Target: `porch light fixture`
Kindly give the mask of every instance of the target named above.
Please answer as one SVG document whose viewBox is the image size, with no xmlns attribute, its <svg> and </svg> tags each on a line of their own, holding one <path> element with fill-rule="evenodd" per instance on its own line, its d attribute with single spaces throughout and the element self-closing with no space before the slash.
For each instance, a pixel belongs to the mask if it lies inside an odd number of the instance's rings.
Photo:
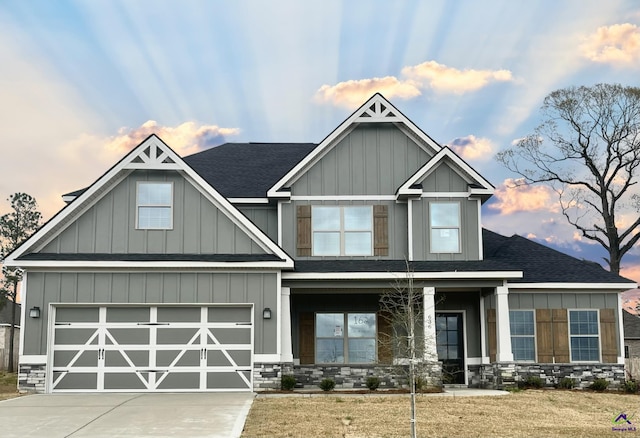
<svg viewBox="0 0 640 438">
<path fill-rule="evenodd" d="M 29 316 L 32 318 L 40 318 L 40 308 L 36 306 L 35 306 L 31 308 L 29 312 Z"/>
<path fill-rule="evenodd" d="M 263 319 L 271 319 L 271 309 L 267 307 L 263 309 Z"/>
</svg>

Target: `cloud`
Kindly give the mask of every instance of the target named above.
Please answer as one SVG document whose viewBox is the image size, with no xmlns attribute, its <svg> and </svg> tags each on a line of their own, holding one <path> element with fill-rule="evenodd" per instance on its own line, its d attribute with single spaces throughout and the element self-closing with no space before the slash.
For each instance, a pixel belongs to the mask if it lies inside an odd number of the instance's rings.
<svg viewBox="0 0 640 438">
<path fill-rule="evenodd" d="M 315 100 L 322 103 L 329 102 L 335 105 L 353 108 L 360 105 L 370 97 L 377 92 L 384 94 L 388 99 L 409 99 L 420 95 L 422 93 L 412 81 L 402 81 L 393 76 L 388 76 L 383 78 L 377 78 L 357 80 L 352 80 L 339 83 L 333 86 L 328 85 L 324 85 L 315 93 Z"/>
<path fill-rule="evenodd" d="M 432 61 L 428 61 L 418 65 L 404 67 L 401 71 L 402 77 L 390 76 L 340 82 L 335 85 L 322 85 L 316 92 L 314 98 L 317 102 L 352 108 L 359 106 L 367 99 L 376 92 L 384 94 L 387 98 L 410 99 L 421 95 L 423 91 L 430 90 L 441 93 L 461 94 L 478 90 L 492 82 L 498 82 L 513 81 L 512 73 L 508 70 L 479 70 L 469 69 L 461 70 Z"/>
<path fill-rule="evenodd" d="M 640 27 L 629 23 L 611 25 L 597 28 L 596 32 L 584 38 L 584 42 L 580 47 L 583 56 L 592 61 L 601 63 L 620 64 L 633 64 L 640 61 Z"/>
<path fill-rule="evenodd" d="M 469 134 L 468 136 L 455 138 L 449 142 L 449 146 L 459 155 L 465 159 L 470 160 L 477 160 L 486 161 L 493 157 L 495 147 L 489 139 L 485 138 L 479 138 Z"/>
<path fill-rule="evenodd" d="M 109 137 L 105 142 L 105 148 L 118 154 L 123 155 L 139 144 L 151 134 L 156 134 L 179 155 L 184 156 L 196 153 L 206 148 L 224 143 L 226 137 L 239 134 L 240 130 L 236 128 L 223 128 L 216 125 L 200 125 L 192 121 L 183 123 L 175 127 L 161 126 L 154 120 L 149 120 L 136 129 L 121 128 L 116 136 Z"/>
<path fill-rule="evenodd" d="M 523 181 L 508 178 L 494 190 L 494 200 L 487 208 L 498 210 L 501 215 L 509 215 L 517 212 L 546 211 L 554 213 L 559 213 L 559 208 L 558 201 L 555 199 L 556 195 L 550 187 L 542 185 L 523 185 L 517 186 Z"/>
<path fill-rule="evenodd" d="M 481 70 L 467 69 L 461 70 L 438 63 L 435 61 L 428 61 L 418 65 L 406 67 L 402 68 L 402 74 L 438 92 L 460 94 L 471 91 L 475 91 L 486 86 L 491 82 L 498 82 L 513 81 L 512 73 L 508 70 Z"/>
</svg>

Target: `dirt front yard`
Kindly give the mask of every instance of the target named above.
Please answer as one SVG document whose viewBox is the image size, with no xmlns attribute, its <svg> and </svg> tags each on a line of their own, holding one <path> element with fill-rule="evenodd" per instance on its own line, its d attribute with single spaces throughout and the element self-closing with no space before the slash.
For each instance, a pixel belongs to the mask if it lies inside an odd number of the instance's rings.
<svg viewBox="0 0 640 438">
<path fill-rule="evenodd" d="M 419 437 L 625 437 L 640 436 L 640 396 L 615 393 L 599 393 L 584 391 L 528 390 L 503 396 L 461 397 L 446 397 L 422 395 L 417 398 L 417 429 Z M 254 401 L 242 437 L 410 437 L 410 408 L 408 396 L 351 396 L 334 394 L 316 397 L 258 398 Z"/>
</svg>

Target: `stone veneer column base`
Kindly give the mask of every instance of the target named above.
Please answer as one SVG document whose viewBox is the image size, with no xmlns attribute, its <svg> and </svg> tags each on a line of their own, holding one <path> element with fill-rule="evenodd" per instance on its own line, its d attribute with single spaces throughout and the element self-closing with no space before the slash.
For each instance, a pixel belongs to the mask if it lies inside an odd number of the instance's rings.
<svg viewBox="0 0 640 438">
<path fill-rule="evenodd" d="M 46 376 L 46 364 L 19 364 L 18 371 L 18 388 L 19 392 L 32 393 L 44 393 L 46 390 L 45 384 Z"/>
<path fill-rule="evenodd" d="M 554 387 L 564 378 L 571 378 L 574 382 L 575 388 L 580 389 L 588 388 L 595 379 L 599 378 L 609 381 L 609 389 L 618 389 L 625 381 L 624 365 L 620 364 L 548 364 L 526 363 L 494 363 L 490 364 L 469 366 L 469 387 L 503 389 L 516 386 L 521 382 L 525 382 L 530 375 L 541 378 L 544 382 L 545 387 Z"/>
<path fill-rule="evenodd" d="M 293 374 L 293 363 L 254 363 L 253 370 L 253 387 L 254 391 L 277 390 L 281 388 L 281 376 L 286 375 Z"/>
</svg>

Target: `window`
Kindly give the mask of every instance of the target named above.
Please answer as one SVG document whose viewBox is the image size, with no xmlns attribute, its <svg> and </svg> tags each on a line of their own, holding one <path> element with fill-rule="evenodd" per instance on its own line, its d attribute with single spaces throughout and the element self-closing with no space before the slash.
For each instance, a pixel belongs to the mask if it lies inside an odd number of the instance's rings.
<svg viewBox="0 0 640 438">
<path fill-rule="evenodd" d="M 429 204 L 430 212 L 430 244 L 432 253 L 460 253 L 460 204 L 456 202 L 432 202 Z"/>
<path fill-rule="evenodd" d="M 596 362 L 600 360 L 599 345 L 598 310 L 569 310 L 569 317 L 570 349 L 571 357 L 571 361 L 594 361 Z"/>
<path fill-rule="evenodd" d="M 313 256 L 361 256 L 372 255 L 372 238 L 373 218 L 371 206 L 346 207 L 332 206 L 313 206 L 312 220 L 313 240 Z"/>
<path fill-rule="evenodd" d="M 509 312 L 512 351 L 515 361 L 535 361 L 535 331 L 534 312 L 531 310 L 513 310 Z"/>
<path fill-rule="evenodd" d="M 173 188 L 172 183 L 148 182 L 139 182 L 137 185 L 137 229 L 172 229 L 172 203 L 173 198 L 172 193 Z"/>
<path fill-rule="evenodd" d="M 376 359 L 376 313 L 316 313 L 316 363 L 375 363 Z"/>
</svg>

